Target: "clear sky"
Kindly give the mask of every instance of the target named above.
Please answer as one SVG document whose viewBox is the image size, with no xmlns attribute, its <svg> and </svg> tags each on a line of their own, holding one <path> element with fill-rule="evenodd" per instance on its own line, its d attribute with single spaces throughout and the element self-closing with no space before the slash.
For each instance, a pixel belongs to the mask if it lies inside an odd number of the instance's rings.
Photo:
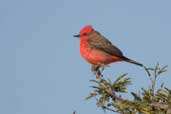
<svg viewBox="0 0 171 114">
<path fill-rule="evenodd" d="M 170 67 L 171 63 L 170 59 L 171 55 L 170 51 L 171 47 L 171 13 L 170 0 L 102 0 L 1 0 L 0 3 L 0 82 L 0 114 L 70 114 L 76 109 L 78 114 L 104 114 L 101 109 L 96 107 L 94 99 L 88 101 L 84 99 L 91 90 L 90 87 L 92 83 L 88 81 L 95 78 L 90 71 L 90 65 L 83 60 L 79 53 L 79 43 L 78 39 L 73 37 L 73 35 L 78 33 L 81 27 L 88 24 L 94 25 L 92 26 L 104 35 L 122 50 L 125 55 L 143 63 L 148 66 L 154 66 L 158 62 L 162 65 L 169 65 L 169 71 L 165 73 L 159 81 L 164 81 L 167 87 L 171 87 Z M 134 85 L 129 86 L 129 90 L 135 91 L 142 87 L 148 87 L 149 82 L 143 69 L 137 66 L 123 62 L 112 63 L 109 68 L 105 69 L 104 75 L 113 80 L 122 73 L 128 73 L 132 80 Z"/>
</svg>

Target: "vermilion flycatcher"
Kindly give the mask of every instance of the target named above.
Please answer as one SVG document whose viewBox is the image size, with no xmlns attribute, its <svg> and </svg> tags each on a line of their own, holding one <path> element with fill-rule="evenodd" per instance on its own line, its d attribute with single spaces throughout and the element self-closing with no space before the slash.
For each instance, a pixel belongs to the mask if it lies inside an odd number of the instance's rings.
<svg viewBox="0 0 171 114">
<path fill-rule="evenodd" d="M 74 37 L 79 37 L 80 41 L 80 53 L 83 58 L 91 64 L 92 64 L 92 71 L 96 71 L 95 72 L 99 71 L 100 66 L 103 66 L 113 62 L 121 61 L 125 61 L 131 63 L 141 66 L 143 66 L 143 64 L 137 62 L 124 56 L 122 52 L 107 39 L 97 31 L 93 29 L 91 25 L 85 25 L 80 31 L 78 35 L 74 35 Z"/>
</svg>

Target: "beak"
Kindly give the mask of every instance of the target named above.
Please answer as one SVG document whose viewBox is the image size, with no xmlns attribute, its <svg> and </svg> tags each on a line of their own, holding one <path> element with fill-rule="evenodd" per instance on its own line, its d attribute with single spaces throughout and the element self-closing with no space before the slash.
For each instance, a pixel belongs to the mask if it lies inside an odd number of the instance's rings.
<svg viewBox="0 0 171 114">
<path fill-rule="evenodd" d="M 80 34 L 76 35 L 72 36 L 74 37 L 80 37 Z"/>
</svg>

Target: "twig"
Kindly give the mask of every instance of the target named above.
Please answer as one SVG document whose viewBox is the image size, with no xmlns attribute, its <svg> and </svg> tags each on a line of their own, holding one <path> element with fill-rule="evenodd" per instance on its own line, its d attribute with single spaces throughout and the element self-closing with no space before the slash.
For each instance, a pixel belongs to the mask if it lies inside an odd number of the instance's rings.
<svg viewBox="0 0 171 114">
<path fill-rule="evenodd" d="M 74 111 L 73 114 L 76 114 L 76 111 Z"/>
<path fill-rule="evenodd" d="M 109 108 L 105 106 L 104 106 L 101 108 L 114 112 L 118 112 L 113 109 Z"/>
<path fill-rule="evenodd" d="M 117 99 L 119 101 L 125 101 L 125 99 L 121 98 L 121 97 L 116 95 L 111 89 L 107 89 L 105 90 L 108 95 L 113 99 Z M 100 71 L 99 69 L 97 74 L 97 72 L 94 73 L 97 79 L 101 81 L 99 82 L 101 82 L 105 85 L 108 85 L 108 82 L 101 76 L 103 76 Z"/>
</svg>

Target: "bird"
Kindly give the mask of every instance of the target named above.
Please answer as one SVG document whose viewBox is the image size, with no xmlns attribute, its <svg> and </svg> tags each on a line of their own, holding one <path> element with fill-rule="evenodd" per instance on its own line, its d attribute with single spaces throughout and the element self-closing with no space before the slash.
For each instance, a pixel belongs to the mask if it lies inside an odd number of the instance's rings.
<svg viewBox="0 0 171 114">
<path fill-rule="evenodd" d="M 100 75 L 101 75 L 101 73 L 99 69 L 101 67 L 109 64 L 114 62 L 123 61 L 137 65 L 142 67 L 144 66 L 143 64 L 136 61 L 125 56 L 119 48 L 117 47 L 110 41 L 99 32 L 94 29 L 92 25 L 85 25 L 82 29 L 81 27 L 79 34 L 73 36 L 79 38 L 80 52 L 81 56 L 89 63 L 91 64 L 91 68 L 94 73 Z"/>
</svg>

